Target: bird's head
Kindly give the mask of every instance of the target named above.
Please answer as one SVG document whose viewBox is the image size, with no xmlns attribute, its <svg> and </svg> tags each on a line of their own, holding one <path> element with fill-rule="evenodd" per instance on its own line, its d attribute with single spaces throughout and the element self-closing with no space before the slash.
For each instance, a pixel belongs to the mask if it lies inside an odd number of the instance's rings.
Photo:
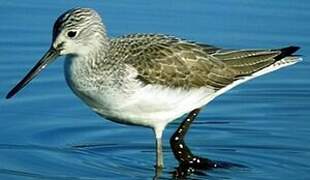
<svg viewBox="0 0 310 180">
<path fill-rule="evenodd" d="M 75 8 L 77 9 L 72 9 L 66 12 L 59 17 L 56 21 L 53 28 L 53 39 L 52 46 L 60 55 L 75 54 L 87 54 L 94 48 L 104 42 L 105 36 L 106 36 L 105 29 L 99 14 L 95 10 L 87 8 Z"/>
<path fill-rule="evenodd" d="M 99 47 L 107 42 L 105 28 L 103 24 L 99 14 L 95 10 L 87 8 L 76 8 L 70 10 L 59 16 L 54 25 L 53 30 L 53 34 L 52 43 L 50 48 L 45 54 L 29 72 L 6 96 L 7 99 L 13 96 L 24 87 L 35 77 L 49 64 L 55 60 L 58 56 L 67 55 L 86 55 L 90 52 Z"/>
</svg>

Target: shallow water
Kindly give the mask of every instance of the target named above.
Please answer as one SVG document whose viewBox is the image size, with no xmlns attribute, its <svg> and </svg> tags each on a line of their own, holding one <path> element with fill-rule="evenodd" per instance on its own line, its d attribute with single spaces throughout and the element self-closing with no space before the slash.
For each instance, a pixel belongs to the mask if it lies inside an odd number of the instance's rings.
<svg viewBox="0 0 310 180">
<path fill-rule="evenodd" d="M 193 152 L 205 157 L 237 163 L 246 166 L 245 168 L 217 169 L 190 176 L 193 179 L 310 179 L 310 94 L 309 69 L 310 5 L 309 1 L 284 0 L 280 2 L 263 0 L 259 1 L 236 0 L 232 1 L 164 1 L 132 1 L 126 0 L 121 2 L 111 1 L 34 1 L 0 0 L 0 17 L 1 21 L 0 32 L 0 96 L 4 98 L 0 102 L 0 179 L 151 179 L 154 175 L 154 166 L 155 157 L 153 135 L 150 129 L 121 125 L 106 121 L 95 114 L 73 95 L 65 83 L 63 76 L 63 61 L 59 60 L 51 66 L 12 100 L 5 100 L 4 97 L 9 90 L 43 54 L 48 49 L 51 38 L 51 30 L 54 20 L 67 9 L 78 6 L 94 8 L 102 14 L 110 35 L 115 36 L 136 32 L 157 32 L 175 35 L 180 37 L 228 48 L 248 48 L 279 47 L 289 45 L 298 45 L 302 47 L 298 54 L 303 55 L 304 61 L 296 65 L 256 79 L 234 89 L 210 103 L 191 128 L 187 141 Z M 169 179 L 177 164 L 170 149 L 168 139 L 181 121 L 177 121 L 169 126 L 165 132 L 165 159 L 166 167 L 161 175 L 162 179 Z"/>
</svg>

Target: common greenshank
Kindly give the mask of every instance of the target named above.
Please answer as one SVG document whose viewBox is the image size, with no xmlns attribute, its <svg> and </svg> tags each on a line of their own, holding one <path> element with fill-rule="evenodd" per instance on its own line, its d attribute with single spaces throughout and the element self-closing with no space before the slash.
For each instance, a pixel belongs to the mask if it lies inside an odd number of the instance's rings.
<svg viewBox="0 0 310 180">
<path fill-rule="evenodd" d="M 210 45 L 197 43 L 161 34 L 133 34 L 112 39 L 108 38 L 105 27 L 100 16 L 95 10 L 87 8 L 74 8 L 61 15 L 56 21 L 53 28 L 53 36 L 51 46 L 47 52 L 28 73 L 8 94 L 6 98 L 10 98 L 25 86 L 44 69 L 47 65 L 51 63 L 59 56 L 65 55 L 65 78 L 72 91 L 97 113 L 107 119 L 120 123 L 149 127 L 154 130 L 156 139 L 156 164 L 159 168 L 164 166 L 162 148 L 162 134 L 167 124 L 189 112 L 202 107 L 221 94 L 246 81 L 283 67 L 291 65 L 301 60 L 299 56 L 291 55 L 300 48 L 293 46 L 279 49 L 227 50 Z"/>
</svg>

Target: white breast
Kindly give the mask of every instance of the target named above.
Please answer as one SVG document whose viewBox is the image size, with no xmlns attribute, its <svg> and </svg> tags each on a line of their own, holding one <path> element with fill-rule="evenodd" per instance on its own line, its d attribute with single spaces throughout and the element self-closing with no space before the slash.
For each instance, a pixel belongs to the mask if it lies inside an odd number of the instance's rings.
<svg viewBox="0 0 310 180">
<path fill-rule="evenodd" d="M 164 126 L 168 123 L 177 118 L 194 109 L 202 106 L 208 102 L 214 90 L 206 88 L 194 89 L 190 91 L 179 89 L 173 89 L 161 86 L 151 85 L 144 86 L 140 83 L 132 84 L 124 84 L 121 86 L 116 88 L 113 84 L 109 84 L 108 78 L 106 84 L 99 87 L 94 78 L 89 73 L 85 64 L 82 64 L 81 59 L 75 59 L 71 57 L 66 59 L 65 66 L 65 76 L 68 84 L 74 93 L 96 112 L 108 119 L 121 123 L 132 124 L 152 127 L 160 125 Z M 131 77 L 125 76 L 128 78 L 133 78 Z M 113 83 L 112 79 L 110 83 Z"/>
<path fill-rule="evenodd" d="M 74 93 L 79 97 L 89 106 L 94 110 L 100 109 L 108 112 L 111 108 L 116 107 L 118 102 L 114 100 L 118 94 L 120 96 L 122 95 L 118 92 L 119 88 L 112 86 L 113 82 L 107 78 L 100 76 L 96 76 L 92 71 L 88 63 L 78 57 L 70 57 L 70 56 L 66 58 L 64 66 L 65 72 L 65 78 L 69 86 Z"/>
<path fill-rule="evenodd" d="M 78 96 L 97 113 L 113 121 L 121 123 L 138 125 L 152 127 L 165 127 L 168 123 L 197 108 L 199 108 L 205 105 L 216 97 L 234 87 L 248 80 L 294 63 L 297 61 L 291 61 L 288 58 L 277 62 L 277 63 L 243 79 L 238 80 L 224 88 L 218 91 L 205 87 L 187 90 L 179 88 L 170 88 L 158 85 L 152 85 L 150 84 L 145 86 L 140 83 L 128 80 L 127 81 L 131 83 L 124 83 L 118 87 L 114 85 L 116 79 L 106 78 L 106 84 L 99 87 L 92 75 L 88 74 L 90 72 L 85 69 L 85 65 L 80 64 L 73 59 L 66 60 L 65 66 L 66 78 L 69 85 L 75 94 Z M 124 76 L 129 79 L 135 79 L 129 76 Z"/>
</svg>

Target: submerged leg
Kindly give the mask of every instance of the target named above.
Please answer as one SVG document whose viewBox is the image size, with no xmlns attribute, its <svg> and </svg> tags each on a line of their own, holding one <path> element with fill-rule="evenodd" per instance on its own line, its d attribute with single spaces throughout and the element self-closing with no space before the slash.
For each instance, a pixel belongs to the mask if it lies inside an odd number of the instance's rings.
<svg viewBox="0 0 310 180">
<path fill-rule="evenodd" d="M 163 168 L 164 166 L 163 158 L 162 145 L 162 138 L 156 138 L 156 164 L 157 168 Z"/>
<path fill-rule="evenodd" d="M 162 169 L 164 166 L 163 155 L 162 142 L 162 138 L 163 128 L 156 128 L 154 129 L 156 140 L 156 168 Z"/>
</svg>

